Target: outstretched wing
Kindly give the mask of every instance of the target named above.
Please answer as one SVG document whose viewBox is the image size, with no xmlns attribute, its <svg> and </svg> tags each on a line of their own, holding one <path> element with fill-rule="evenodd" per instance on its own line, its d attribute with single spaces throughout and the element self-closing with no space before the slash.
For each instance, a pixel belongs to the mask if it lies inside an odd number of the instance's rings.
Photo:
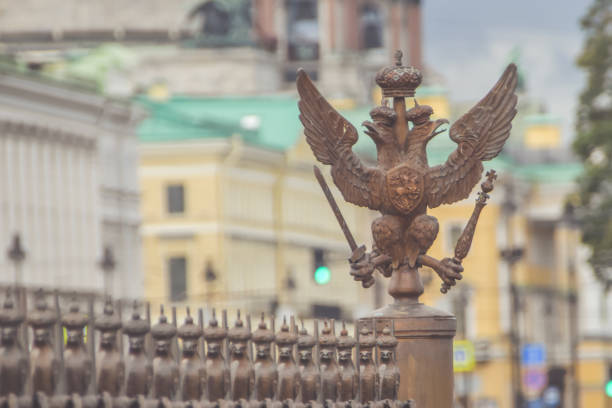
<svg viewBox="0 0 612 408">
<path fill-rule="evenodd" d="M 378 169 L 365 166 L 353 152 L 351 147 L 358 141 L 358 133 L 355 127 L 333 108 L 318 91 L 306 73 L 301 68 L 298 72 L 297 83 L 300 100 L 298 104 L 300 112 L 300 119 L 305 128 L 304 132 L 307 140 L 315 156 L 321 163 L 331 165 L 331 171 L 334 182 L 341 192 L 345 200 L 360 206 L 366 206 L 373 209 L 378 209 L 381 197 L 380 190 L 384 183 L 384 174 Z"/>
<path fill-rule="evenodd" d="M 483 169 L 482 161 L 490 160 L 498 155 L 510 134 L 512 120 L 516 113 L 517 96 L 514 92 L 517 84 L 517 70 L 516 65 L 510 64 L 495 85 L 483 99 L 453 124 L 449 132 L 450 138 L 458 144 L 457 149 L 450 155 L 445 163 L 431 168 L 427 174 L 427 191 L 428 207 L 433 208 L 445 203 L 452 203 L 468 197 L 473 188 L 477 184 L 481 177 Z"/>
</svg>

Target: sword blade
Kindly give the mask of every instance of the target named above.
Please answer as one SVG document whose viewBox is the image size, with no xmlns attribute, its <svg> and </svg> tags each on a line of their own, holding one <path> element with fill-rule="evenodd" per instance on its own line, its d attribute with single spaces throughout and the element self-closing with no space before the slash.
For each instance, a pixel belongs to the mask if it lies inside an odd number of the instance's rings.
<svg viewBox="0 0 612 408">
<path fill-rule="evenodd" d="M 356 243 L 352 234 L 348 227 L 344 218 L 323 176 L 319 168 L 315 165 L 313 168 L 315 176 L 322 189 L 327 200 L 341 228 L 350 247 L 351 251 L 355 251 L 357 247 Z"/>
</svg>

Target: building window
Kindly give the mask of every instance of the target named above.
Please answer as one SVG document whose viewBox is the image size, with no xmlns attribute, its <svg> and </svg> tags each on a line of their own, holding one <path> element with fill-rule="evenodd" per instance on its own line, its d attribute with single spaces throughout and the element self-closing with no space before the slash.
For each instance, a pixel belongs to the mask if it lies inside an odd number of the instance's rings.
<svg viewBox="0 0 612 408">
<path fill-rule="evenodd" d="M 181 184 L 175 184 L 171 185 L 168 185 L 166 189 L 167 203 L 167 212 L 173 214 L 177 214 L 184 213 L 185 208 L 184 205 L 184 186 Z"/>
<path fill-rule="evenodd" d="M 185 257 L 173 257 L 168 260 L 169 282 L 169 287 L 170 291 L 169 296 L 171 301 L 183 301 L 188 297 L 186 292 L 187 284 L 186 269 L 187 263 Z"/>
<path fill-rule="evenodd" d="M 312 60 L 317 60 L 319 57 L 319 33 L 317 11 L 317 2 L 313 0 L 287 0 L 288 48 L 289 60 L 295 61 Z"/>
<path fill-rule="evenodd" d="M 531 265 L 542 268 L 554 269 L 556 260 L 555 235 L 555 226 L 553 222 L 540 221 L 533 221 L 528 224 L 528 231 L 527 260 Z"/>
<path fill-rule="evenodd" d="M 368 49 L 379 48 L 383 46 L 383 24 L 379 9 L 375 4 L 367 4 L 362 7 L 360 21 L 361 25 L 362 43 L 361 43 L 364 49 Z"/>
</svg>

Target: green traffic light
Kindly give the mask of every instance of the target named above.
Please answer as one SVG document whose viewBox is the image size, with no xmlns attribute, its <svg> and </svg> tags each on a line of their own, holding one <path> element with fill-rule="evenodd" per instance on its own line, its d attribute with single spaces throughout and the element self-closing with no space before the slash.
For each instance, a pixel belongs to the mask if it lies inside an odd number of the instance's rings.
<svg viewBox="0 0 612 408">
<path fill-rule="evenodd" d="M 317 284 L 322 285 L 329 283 L 329 282 L 331 278 L 331 272 L 329 268 L 325 266 L 320 266 L 315 270 L 314 275 L 314 279 Z"/>
<path fill-rule="evenodd" d="M 611 380 L 607 382 L 605 388 L 606 395 L 609 397 L 612 397 L 612 380 Z"/>
</svg>

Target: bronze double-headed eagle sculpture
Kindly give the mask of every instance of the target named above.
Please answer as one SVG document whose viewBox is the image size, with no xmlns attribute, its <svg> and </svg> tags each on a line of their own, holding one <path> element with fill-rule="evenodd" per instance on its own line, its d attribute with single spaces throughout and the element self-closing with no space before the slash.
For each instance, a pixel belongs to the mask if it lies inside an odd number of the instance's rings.
<svg viewBox="0 0 612 408">
<path fill-rule="evenodd" d="M 371 252 L 367 253 L 364 246 L 357 246 L 319 169 L 315 166 L 315 173 L 339 221 L 353 253 L 349 260 L 351 267 L 351 275 L 366 288 L 374 283 L 373 272 L 378 269 L 385 277 L 391 277 L 389 292 L 396 300 L 415 299 L 424 291 L 418 272 L 419 267 L 428 266 L 438 273 L 443 282 L 441 290 L 443 294 L 462 277 L 463 268 L 461 264 L 469 249 L 478 217 L 493 187 L 495 172 L 489 171 L 478 197 L 474 212 L 457 244 L 454 257 L 438 260 L 426 255 L 440 230 L 436 218 L 427 214 L 427 210 L 467 198 L 480 179 L 484 170 L 482 162 L 498 156 L 510 134 L 512 120 L 516 113 L 517 67 L 511 63 L 488 94 L 450 127 L 448 136 L 458 145 L 443 164 L 429 167 L 426 149 L 428 141 L 445 130 L 439 130 L 442 125 L 450 123 L 445 119 L 431 120 L 433 109 L 414 100 L 414 107 L 406 109 L 406 97 L 413 97 L 423 77 L 417 68 L 401 65 L 402 53 L 397 51 L 395 66 L 384 67 L 376 74 L 376 82 L 382 88 L 383 102 L 369 112 L 372 120 L 363 122 L 365 133 L 374 141 L 377 151 L 377 166 L 367 166 L 352 149 L 359 137 L 357 129 L 347 120 L 324 98 L 304 71 L 298 71 L 297 88 L 300 96 L 299 109 L 306 139 L 318 161 L 331 167 L 331 176 L 345 200 L 353 204 L 379 211 L 382 215 L 373 221 L 371 228 L 374 242 Z M 388 106 L 387 99 L 392 99 L 393 107 Z"/>
</svg>

